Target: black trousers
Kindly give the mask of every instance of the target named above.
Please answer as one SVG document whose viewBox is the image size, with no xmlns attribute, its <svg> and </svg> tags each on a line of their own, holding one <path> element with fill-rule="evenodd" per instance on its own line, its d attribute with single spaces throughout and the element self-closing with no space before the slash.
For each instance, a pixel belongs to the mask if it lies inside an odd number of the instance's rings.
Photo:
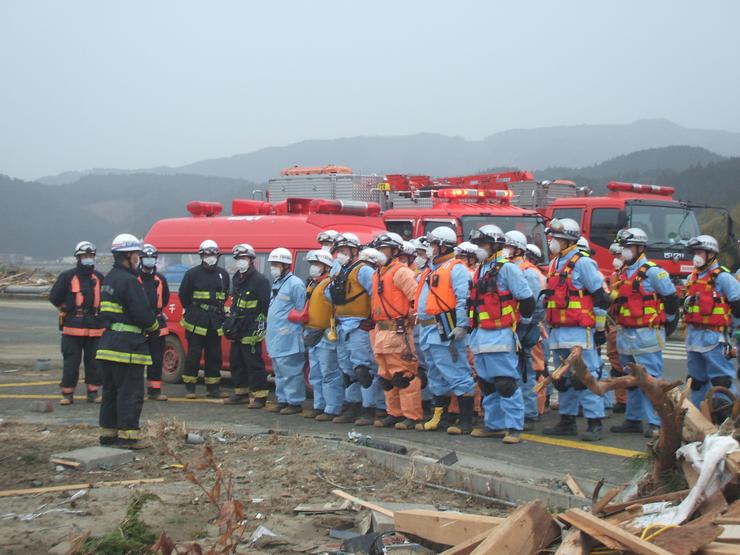
<svg viewBox="0 0 740 555">
<path fill-rule="evenodd" d="M 146 375 L 149 387 L 157 388 L 161 388 L 162 383 L 162 372 L 163 358 L 165 346 L 165 336 L 158 336 L 149 340 L 150 353 L 153 361 L 152 365 L 147 366 Z"/>
<path fill-rule="evenodd" d="M 218 384 L 220 381 L 220 375 L 222 364 L 221 338 L 215 330 L 209 329 L 206 336 L 198 335 L 191 332 L 186 332 L 186 337 L 188 344 L 188 351 L 186 356 L 183 380 L 186 384 L 193 384 L 197 382 L 198 373 L 200 366 L 201 353 L 204 353 L 205 365 L 205 382 L 207 385 Z"/>
<path fill-rule="evenodd" d="M 101 435 L 112 437 L 112 431 L 116 430 L 119 438 L 126 439 L 139 439 L 140 417 L 144 401 L 144 366 L 118 363 L 110 361 L 98 361 L 103 379 L 103 387 L 102 402 L 100 407 L 99 422 L 102 431 Z"/>
<path fill-rule="evenodd" d="M 230 366 L 232 382 L 236 388 L 244 389 L 249 388 L 252 392 L 266 390 L 268 389 L 267 376 L 264 361 L 262 357 L 262 342 L 252 345 L 246 345 L 234 340 L 231 344 L 230 355 Z"/>
<path fill-rule="evenodd" d="M 102 383 L 98 367 L 98 363 L 95 359 L 99 337 L 74 336 L 70 335 L 61 335 L 61 351 L 63 358 L 63 364 L 62 379 L 60 385 L 63 390 L 74 390 L 78 384 L 79 376 L 79 368 L 84 356 L 85 378 L 85 383 L 89 386 L 98 386 Z"/>
</svg>

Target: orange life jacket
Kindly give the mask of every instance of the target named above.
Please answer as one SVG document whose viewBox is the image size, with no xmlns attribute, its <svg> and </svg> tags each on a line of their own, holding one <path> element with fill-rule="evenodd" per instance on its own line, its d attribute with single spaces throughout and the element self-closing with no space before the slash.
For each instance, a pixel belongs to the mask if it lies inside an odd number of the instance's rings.
<svg viewBox="0 0 740 555">
<path fill-rule="evenodd" d="M 709 271 L 702 279 L 698 277 L 698 269 L 694 270 L 687 280 L 686 291 L 689 301 L 684 317 L 687 324 L 692 324 L 700 326 L 715 328 L 724 328 L 730 325 L 731 319 L 731 308 L 727 298 L 722 295 L 715 287 L 717 276 L 729 270 L 721 266 Z"/>
<path fill-rule="evenodd" d="M 372 310 L 371 314 L 373 321 L 380 321 L 395 320 L 407 317 L 410 311 L 411 303 L 404 293 L 393 282 L 396 273 L 405 266 L 400 261 L 394 260 L 390 265 L 382 267 L 374 273 L 373 278 Z"/>
<path fill-rule="evenodd" d="M 646 260 L 631 278 L 626 278 L 619 283 L 617 302 L 619 306 L 616 321 L 618 325 L 629 328 L 658 327 L 662 326 L 666 321 L 665 308 L 660 296 L 655 292 L 647 293 L 644 288 L 644 283 L 649 269 L 657 265 Z"/>
<path fill-rule="evenodd" d="M 520 269 L 524 272 L 529 269 L 535 270 L 539 280 L 541 289 L 544 289 L 546 285 L 546 279 L 539 267 L 534 264 L 530 261 L 523 257 L 522 260 L 518 265 Z"/>
<path fill-rule="evenodd" d="M 447 260 L 443 262 L 433 271 L 429 268 L 425 269 L 420 278 L 415 298 L 414 306 L 419 308 L 419 299 L 425 283 L 429 286 L 429 294 L 427 298 L 425 313 L 429 315 L 436 315 L 446 312 L 455 310 L 457 302 L 452 285 L 451 271 L 457 265 L 462 263 L 462 261 L 454 258 L 454 254 L 450 253 Z"/>
<path fill-rule="evenodd" d="M 64 325 L 62 328 L 62 334 L 84 337 L 101 337 L 105 328 L 81 328 Z M 74 294 L 75 308 L 78 312 L 82 312 L 85 300 L 85 297 L 81 290 L 81 286 L 79 278 L 75 273 L 70 282 L 70 291 Z M 93 283 L 93 309 L 96 314 L 100 308 L 101 286 L 100 281 L 95 274 L 91 274 L 91 279 Z"/>
<path fill-rule="evenodd" d="M 552 260 L 549 269 L 547 279 L 547 287 L 545 291 L 546 311 L 546 318 L 549 324 L 554 327 L 584 327 L 589 328 L 595 325 L 592 296 L 584 289 L 579 289 L 574 286 L 572 279 L 572 272 L 578 260 L 585 256 L 581 251 L 576 251 L 558 272 L 557 268 L 557 258 Z"/>
<path fill-rule="evenodd" d="M 515 327 L 520 318 L 517 301 L 509 290 L 499 290 L 497 282 L 498 275 L 502 267 L 509 262 L 505 259 L 498 259 L 485 274 L 481 276 L 481 269 L 477 272 L 469 303 L 469 314 L 473 327 L 485 329 L 498 329 Z"/>
</svg>

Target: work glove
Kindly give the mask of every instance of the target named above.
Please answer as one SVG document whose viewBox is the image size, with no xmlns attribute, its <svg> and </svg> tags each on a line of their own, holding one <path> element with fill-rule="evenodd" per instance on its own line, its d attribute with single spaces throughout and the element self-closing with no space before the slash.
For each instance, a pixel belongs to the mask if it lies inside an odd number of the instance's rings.
<svg viewBox="0 0 740 555">
<path fill-rule="evenodd" d="M 457 341 L 458 340 L 463 340 L 467 336 L 468 332 L 466 328 L 457 326 L 453 329 L 450 334 L 450 339 Z"/>
<path fill-rule="evenodd" d="M 607 340 L 606 335 L 606 331 L 604 330 L 599 330 L 594 333 L 594 337 L 595 343 L 597 347 L 605 344 Z"/>
</svg>

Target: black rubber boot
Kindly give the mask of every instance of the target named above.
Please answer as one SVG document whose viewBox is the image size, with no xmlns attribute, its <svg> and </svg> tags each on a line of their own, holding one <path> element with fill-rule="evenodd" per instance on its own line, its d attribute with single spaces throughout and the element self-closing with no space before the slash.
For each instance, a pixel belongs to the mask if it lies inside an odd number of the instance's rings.
<svg viewBox="0 0 740 555">
<path fill-rule="evenodd" d="M 643 425 L 641 421 L 637 420 L 625 420 L 622 424 L 609 427 L 612 433 L 622 434 L 626 434 L 630 433 L 637 434 L 643 434 Z"/>
<path fill-rule="evenodd" d="M 602 439 L 602 434 L 603 430 L 601 418 L 596 418 L 594 419 L 588 419 L 588 423 L 587 430 L 581 435 L 580 439 L 583 441 L 598 441 Z"/>
<path fill-rule="evenodd" d="M 474 397 L 472 396 L 458 396 L 457 398 L 460 411 L 457 425 L 451 426 L 447 428 L 447 433 L 451 435 L 467 435 L 471 433 L 473 429 Z"/>
<path fill-rule="evenodd" d="M 560 415 L 560 421 L 553 427 L 549 428 L 545 428 L 541 431 L 544 435 L 565 436 L 575 436 L 578 434 L 575 416 L 564 415 Z"/>
<path fill-rule="evenodd" d="M 404 420 L 404 418 L 399 416 L 399 417 L 389 415 L 382 419 L 376 419 L 373 425 L 377 428 L 392 428 L 398 423 Z"/>
</svg>

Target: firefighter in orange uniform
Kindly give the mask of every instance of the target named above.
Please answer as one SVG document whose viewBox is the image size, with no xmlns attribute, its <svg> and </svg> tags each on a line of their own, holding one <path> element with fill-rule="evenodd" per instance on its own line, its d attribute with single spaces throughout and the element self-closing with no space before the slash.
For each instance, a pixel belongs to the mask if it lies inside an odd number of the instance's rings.
<svg viewBox="0 0 740 555">
<path fill-rule="evenodd" d="M 61 405 L 71 405 L 74 401 L 74 392 L 78 382 L 80 363 L 84 360 L 88 402 L 100 402 L 98 391 L 102 383 L 95 358 L 98 342 L 104 331 L 104 327 L 99 317 L 101 286 L 103 275 L 95 269 L 96 246 L 90 242 L 82 241 L 76 245 L 74 255 L 77 260 L 76 267 L 60 274 L 50 291 L 49 300 L 59 311 L 60 332 L 62 332 L 61 345 L 63 360 L 63 370 L 61 384 Z"/>
<path fill-rule="evenodd" d="M 412 338 L 409 329 L 409 316 L 417 285 L 414 273 L 405 262 L 399 259 L 403 246 L 403 239 L 395 233 L 390 232 L 381 235 L 372 243 L 381 254 L 380 265 L 372 277 L 371 314 L 376 326 L 373 347 L 379 370 L 379 382 L 385 393 L 387 417 L 374 421 L 375 427 L 394 427 L 399 430 L 412 430 L 423 417 L 421 402 L 421 381 L 417 375 L 417 365 Z"/>
</svg>

